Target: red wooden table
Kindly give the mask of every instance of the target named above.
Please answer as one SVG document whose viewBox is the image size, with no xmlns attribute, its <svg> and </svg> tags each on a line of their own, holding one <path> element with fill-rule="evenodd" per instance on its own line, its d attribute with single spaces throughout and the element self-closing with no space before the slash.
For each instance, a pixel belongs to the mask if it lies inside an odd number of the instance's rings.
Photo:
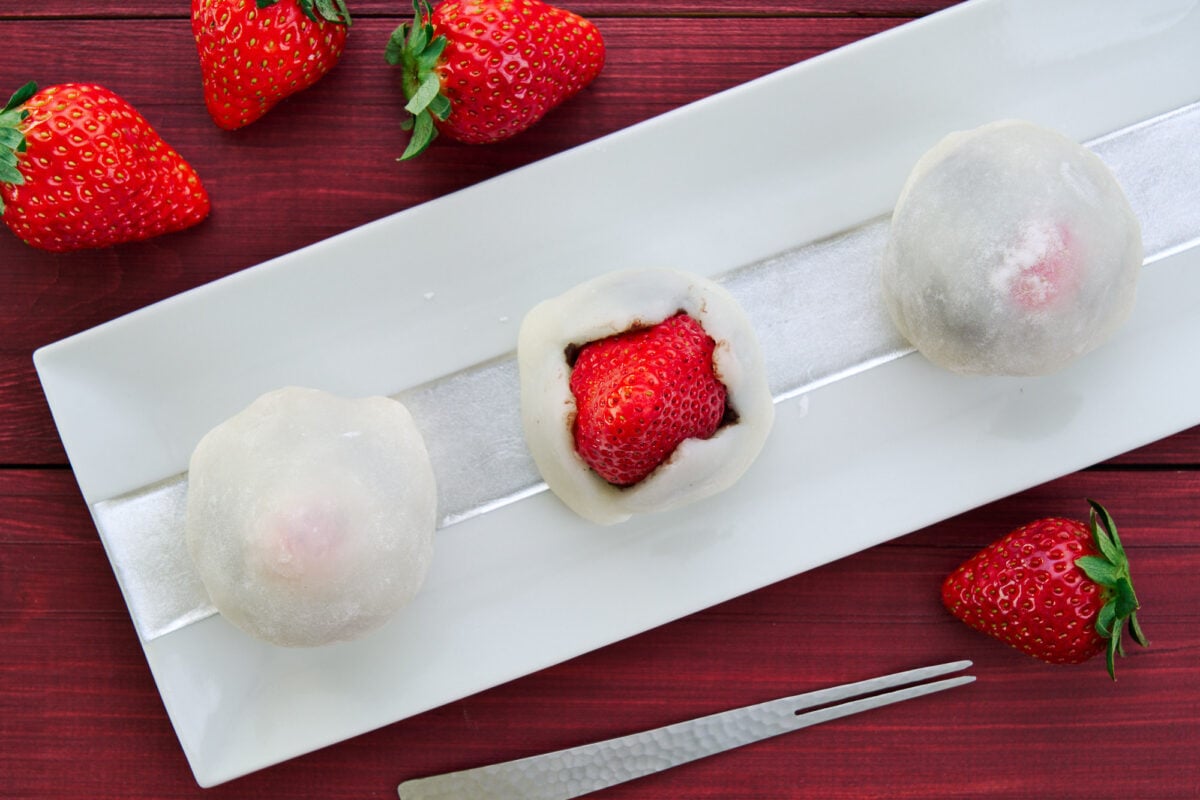
<svg viewBox="0 0 1200 800">
<path fill-rule="evenodd" d="M 601 793 L 610 798 L 949 797 L 1200 797 L 1200 684 L 1193 659 L 1200 655 L 1200 538 L 1200 427 L 533 675 L 208 791 L 196 787 L 168 721 L 112 573 L 67 462 L 32 367 L 33 349 L 216 278 L 525 164 L 950 4 L 947 0 L 832 0 L 828 2 L 579 0 L 572 7 L 596 20 L 608 43 L 610 57 L 601 81 L 525 135 L 500 146 L 472 149 L 440 141 L 417 162 L 400 166 L 402 98 L 381 55 L 387 36 L 404 14 L 403 3 L 351 0 L 356 20 L 343 61 L 324 81 L 238 133 L 219 132 L 204 111 L 186 3 L 47 0 L 0 8 L 0 68 L 5 96 L 23 82 L 99 81 L 131 101 L 200 172 L 213 199 L 212 217 L 188 232 L 99 252 L 54 256 L 32 250 L 3 231 L 0 251 L 0 798 L 167 798 L 198 797 L 387 798 L 404 778 L 541 752 L 817 687 L 941 660 L 972 658 L 980 680 L 970 688 L 762 743 Z M 1119 522 L 1132 558 L 1150 647 L 1121 661 L 1114 685 L 1099 662 L 1072 668 L 1046 666 L 968 630 L 947 616 L 937 597 L 941 577 L 983 543 L 1021 522 L 1047 513 L 1081 515 L 1084 497 L 1102 498 Z"/>
</svg>

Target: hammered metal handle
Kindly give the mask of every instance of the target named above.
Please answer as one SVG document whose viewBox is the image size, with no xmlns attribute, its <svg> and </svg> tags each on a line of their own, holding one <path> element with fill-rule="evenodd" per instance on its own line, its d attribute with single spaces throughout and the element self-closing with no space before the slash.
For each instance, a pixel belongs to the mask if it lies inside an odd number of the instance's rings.
<svg viewBox="0 0 1200 800">
<path fill-rule="evenodd" d="M 910 684 L 965 669 L 971 662 L 959 661 L 909 671 L 756 704 L 618 738 L 488 766 L 407 781 L 397 787 L 401 800 L 566 800 L 743 745 L 874 708 L 941 691 L 973 681 L 973 676 L 963 676 L 915 685 Z M 898 686 L 906 687 L 878 694 Z"/>
</svg>

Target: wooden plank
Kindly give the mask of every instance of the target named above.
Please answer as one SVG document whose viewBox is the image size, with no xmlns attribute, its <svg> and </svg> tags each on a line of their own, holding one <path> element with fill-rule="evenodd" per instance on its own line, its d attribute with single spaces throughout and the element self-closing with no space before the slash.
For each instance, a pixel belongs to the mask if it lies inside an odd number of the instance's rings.
<svg viewBox="0 0 1200 800">
<path fill-rule="evenodd" d="M 1104 468 L 1138 466 L 1147 465 L 1166 468 L 1175 467 L 1193 466 L 1200 463 L 1200 425 L 1186 431 L 1113 458 L 1104 464 Z"/>
<path fill-rule="evenodd" d="M 85 21 L 5 23 L 7 48 L 0 53 L 0 75 L 36 76 L 45 85 L 72 80 L 100 82 L 127 98 L 197 168 L 213 200 L 212 217 L 194 229 L 132 245 L 75 254 L 43 254 L 0 231 L 5 293 L 0 310 L 0 463 L 61 463 L 62 454 L 40 396 L 29 358 L 36 348 L 200 284 L 472 184 L 895 25 L 897 20 L 738 20 L 727 25 L 725 33 L 748 45 L 732 59 L 718 47 L 711 24 L 696 19 L 605 20 L 611 59 L 597 84 L 517 140 L 489 147 L 468 147 L 441 140 L 418 162 L 397 164 L 406 139 L 399 126 L 403 103 L 393 71 L 380 57 L 390 24 L 366 19 L 339 67 L 322 82 L 240 132 L 219 131 L 205 111 L 188 30 L 160 19 L 121 22 L 122 49 L 107 47 L 112 27 Z M 128 52 L 161 52 L 153 73 L 124 56 Z M 662 39 L 675 43 L 669 53 L 654 45 Z M 75 42 L 75 48 L 59 47 L 62 40 Z"/>
<path fill-rule="evenodd" d="M 27 350 L 12 351 L 0 344 L 0 464 L 36 465 L 49 464 L 66 464 L 66 456 L 36 375 L 30 354 Z"/>
<path fill-rule="evenodd" d="M 642 0 L 565 0 L 554 4 L 588 17 L 619 16 L 656 17 L 698 15 L 720 17 L 765 16 L 869 16 L 918 17 L 953 5 L 960 0 L 666 0 L 652 4 Z M 187 18 L 188 6 L 182 3 L 164 5 L 150 0 L 91 0 L 84 9 L 76 0 L 43 0 L 33 4 L 10 4 L 0 7 L 0 19 L 106 19 Z M 347 4 L 354 18 L 384 17 L 398 22 L 412 17 L 411 4 L 396 0 L 351 0 Z"/>
<path fill-rule="evenodd" d="M 789 693 L 945 658 L 973 657 L 980 682 L 964 690 L 775 740 L 596 795 L 605 798 L 739 798 L 899 796 L 1192 797 L 1200 793 L 1200 683 L 1194 680 L 1200 629 L 1193 576 L 1200 565 L 1194 522 L 1200 514 L 1200 427 L 487 692 L 209 791 L 196 788 L 161 704 L 107 560 L 69 469 L 18 469 L 66 463 L 29 360 L 34 348 L 185 289 L 481 180 L 946 5 L 935 0 L 798 2 L 690 0 L 585 0 L 568 4 L 597 19 L 609 42 L 610 62 L 598 84 L 520 140 L 487 149 L 440 144 L 420 163 L 398 166 L 400 96 L 379 52 L 405 5 L 373 0 L 352 3 L 358 19 L 346 58 L 328 79 L 241 133 L 217 131 L 203 109 L 185 4 L 49 1 L 1 8 L 6 46 L 0 53 L 0 75 L 41 81 L 96 80 L 124 93 L 201 171 L 217 206 L 213 218 L 190 232 L 99 253 L 49 257 L 0 235 L 0 700 L 0 796 L 19 798 L 390 798 L 402 778 L 544 751 Z M 1151 648 L 1121 661 L 1115 686 L 1097 663 L 1067 668 L 1042 665 L 955 623 L 939 605 L 936 590 L 944 574 L 981 545 L 1016 525 L 1047 513 L 1082 515 L 1084 497 L 1100 498 L 1113 511 L 1129 548 Z"/>
<path fill-rule="evenodd" d="M 36 348 L 200 284 L 466 186 L 892 26 L 897 20 L 866 19 L 778 20 L 752 19 L 726 23 L 722 33 L 746 44 L 729 60 L 709 21 L 692 19 L 602 20 L 612 56 L 604 74 L 594 86 L 518 140 L 491 147 L 468 147 L 440 141 L 420 162 L 400 166 L 390 156 L 403 150 L 404 137 L 398 126 L 402 105 L 392 71 L 378 56 L 390 24 L 366 19 L 341 65 L 325 81 L 239 133 L 218 131 L 204 110 L 187 30 L 162 20 L 134 20 L 120 24 L 125 45 L 134 51 L 163 53 L 152 74 L 109 46 L 110 29 L 92 22 L 34 21 L 5 23 L 6 40 L 12 44 L 0 54 L 0 75 L 37 75 L 45 83 L 78 80 L 100 81 L 126 95 L 199 170 L 215 202 L 213 216 L 195 229 L 137 244 L 88 253 L 53 255 L 32 250 L 4 231 L 0 237 L 0 264 L 4 265 L 5 295 L 0 310 L 0 463 L 63 463 L 64 457 L 29 360 Z M 1144 450 L 1117 463 L 1171 464 L 1198 459 L 1200 437 L 1195 434 Z M 317 145 L 318 158 L 296 159 L 334 130 L 329 146 Z M 662 39 L 676 43 L 669 53 L 654 45 Z M 78 50 L 57 46 L 63 39 L 77 43 Z"/>
<path fill-rule="evenodd" d="M 952 693 L 780 738 L 596 795 L 603 798 L 956 797 L 989 795 L 1094 798 L 1098 773 L 1111 796 L 1184 797 L 1200 783 L 1194 748 L 1200 737 L 1200 684 L 1194 680 L 1200 621 L 1192 577 L 1200 567 L 1193 522 L 1200 513 L 1195 473 L 1145 476 L 1103 473 L 1072 475 L 503 686 L 206 792 L 193 785 L 106 567 L 84 513 L 69 510 L 74 490 L 65 471 L 8 471 L 0 473 L 0 627 L 0 782 L 11 797 L 84 796 L 91 798 L 385 798 L 401 778 L 541 752 L 755 701 L 942 659 L 972 657 L 979 683 Z M 1047 513 L 1077 514 L 1084 496 L 1104 497 L 1116 516 L 1132 558 L 1151 649 L 1135 648 L 1118 666 L 1119 683 L 1111 684 L 1098 661 L 1072 668 L 1043 665 L 964 627 L 943 612 L 936 593 L 942 577 L 976 548 L 1015 525 Z M 1142 769 L 1110 770 L 1107 765 L 1130 758 Z M 12 511 L 13 497 L 33 498 L 22 510 Z"/>
</svg>

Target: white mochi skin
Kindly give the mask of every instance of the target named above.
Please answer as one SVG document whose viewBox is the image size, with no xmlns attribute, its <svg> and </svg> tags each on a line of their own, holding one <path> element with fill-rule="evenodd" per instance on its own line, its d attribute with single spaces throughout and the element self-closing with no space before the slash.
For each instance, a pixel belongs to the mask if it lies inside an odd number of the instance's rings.
<svg viewBox="0 0 1200 800">
<path fill-rule="evenodd" d="M 406 407 L 386 397 L 347 399 L 314 389 L 288 387 L 267 393 L 205 435 L 190 458 L 185 538 L 191 557 L 214 605 L 226 619 L 257 638 L 283 646 L 313 646 L 359 638 L 387 621 L 418 592 L 431 561 L 437 509 L 435 479 L 425 445 Z"/>
<path fill-rule="evenodd" d="M 1114 176 L 1098 157 L 1066 136 L 1024 121 L 1004 120 L 947 136 L 917 161 L 895 206 L 881 272 L 884 300 L 900 332 L 933 363 L 966 374 L 1039 375 L 1053 373 L 1102 344 L 1122 325 L 1132 310 L 1143 254 L 1139 223 Z"/>
</svg>

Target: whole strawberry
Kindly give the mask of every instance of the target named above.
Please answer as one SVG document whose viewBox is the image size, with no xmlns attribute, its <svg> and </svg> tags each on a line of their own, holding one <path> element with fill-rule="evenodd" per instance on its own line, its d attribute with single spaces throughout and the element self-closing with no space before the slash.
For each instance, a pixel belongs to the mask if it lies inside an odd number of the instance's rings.
<svg viewBox="0 0 1200 800">
<path fill-rule="evenodd" d="M 584 345 L 577 353 L 568 384 L 577 402 L 573 433 L 576 449 L 583 460 L 605 480 L 617 486 L 633 485 L 647 476 L 687 438 L 710 438 L 726 416 L 726 389 L 713 372 L 714 341 L 694 318 L 682 312 L 652 327 L 630 331 Z"/>
<path fill-rule="evenodd" d="M 458 141 L 477 144 L 498 142 L 530 128 L 549 111 L 587 86 L 601 71 L 606 56 L 602 36 L 591 21 L 538 0 L 447 0 L 433 10 L 427 0 L 414 1 L 415 21 L 398 26 L 387 45 L 387 61 L 402 68 L 402 83 L 411 116 L 404 124 L 413 134 L 401 159 L 411 158 L 423 151 L 439 132 Z"/>
<path fill-rule="evenodd" d="M 0 113 L 0 211 L 6 224 L 17 236 L 34 247 L 57 252 L 100 247 L 143 239 L 189 227 L 203 220 L 210 211 L 209 199 L 194 169 L 167 145 L 131 105 L 101 85 L 68 83 L 39 90 L 32 81 L 16 91 Z"/>
<path fill-rule="evenodd" d="M 1126 619 L 1137 643 L 1147 646 L 1136 615 L 1139 605 L 1130 578 L 1129 565 L 1112 518 L 1100 504 L 1090 500 L 1089 524 L 1062 518 L 1042 518 L 1018 528 L 973 556 L 947 577 L 942 586 L 942 601 L 950 612 L 965 623 L 1043 661 L 1066 664 L 1080 663 L 1105 650 L 1108 672 L 1115 681 L 1115 655 L 1123 652 L 1121 640 Z"/>
<path fill-rule="evenodd" d="M 217 126 L 231 131 L 254 122 L 283 99 L 314 84 L 338 63 L 345 46 L 350 17 L 343 0 L 192 0 L 192 28 L 199 55 L 206 106 Z"/>
</svg>

